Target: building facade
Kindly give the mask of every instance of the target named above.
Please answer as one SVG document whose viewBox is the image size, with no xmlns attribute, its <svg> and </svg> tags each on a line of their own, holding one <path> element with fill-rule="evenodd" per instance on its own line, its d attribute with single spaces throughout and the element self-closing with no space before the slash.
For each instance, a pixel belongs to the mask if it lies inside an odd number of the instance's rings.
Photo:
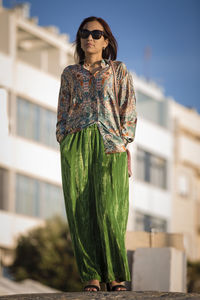
<svg viewBox="0 0 200 300">
<path fill-rule="evenodd" d="M 66 218 L 61 183 L 59 147 L 55 138 L 55 133 L 57 102 L 60 83 L 60 74 L 66 65 L 73 63 L 73 49 L 68 40 L 68 36 L 59 34 L 57 29 L 53 27 L 44 28 L 37 25 L 37 18 L 29 19 L 29 6 L 26 4 L 17 6 L 9 11 L 0 6 L 0 97 L 1 101 L 0 118 L 1 125 L 0 130 L 1 143 L 0 152 L 0 221 L 1 225 L 0 238 L 1 257 L 7 262 L 7 255 L 14 245 L 18 234 L 26 231 L 30 228 L 44 222 L 43 220 L 50 217 L 54 214 L 60 214 Z"/>
<path fill-rule="evenodd" d="M 172 195 L 173 199 L 172 216 L 172 221 L 171 223 L 173 232 L 179 232 L 183 233 L 186 252 L 189 259 L 193 261 L 200 260 L 200 116 L 195 110 L 183 106 L 174 101 L 171 101 L 170 108 L 170 113 L 173 123 L 174 156 L 173 173 L 173 180 Z"/>
<path fill-rule="evenodd" d="M 128 230 L 143 231 L 159 231 L 166 232 L 171 230 L 171 180 L 173 156 L 173 142 L 169 112 L 169 101 L 164 95 L 163 90 L 153 82 L 147 81 L 143 78 L 139 77 L 135 74 L 133 74 L 135 84 L 138 116 L 138 123 L 136 131 L 136 137 L 135 142 L 130 147 L 133 157 L 132 162 L 133 176 L 130 180 L 130 205 L 128 226 Z"/>
</svg>

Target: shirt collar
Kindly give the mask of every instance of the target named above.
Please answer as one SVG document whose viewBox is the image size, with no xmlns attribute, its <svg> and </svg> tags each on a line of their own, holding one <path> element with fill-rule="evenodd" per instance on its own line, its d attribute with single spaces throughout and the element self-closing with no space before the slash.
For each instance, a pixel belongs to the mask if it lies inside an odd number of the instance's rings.
<svg viewBox="0 0 200 300">
<path fill-rule="evenodd" d="M 102 58 L 101 63 L 102 68 L 106 67 L 106 66 L 110 64 L 108 63 L 107 59 L 103 59 Z"/>
<path fill-rule="evenodd" d="M 110 65 L 110 64 L 108 59 L 104 59 L 104 57 L 101 61 L 101 67 L 104 68 Z M 84 61 L 83 61 L 79 64 L 82 65 L 83 65 Z"/>
<path fill-rule="evenodd" d="M 108 59 L 104 59 L 104 57 L 101 61 L 101 66 L 104 67 L 108 65 L 109 65 L 109 60 Z M 84 62 L 84 60 L 79 63 L 81 64 L 85 63 Z"/>
</svg>

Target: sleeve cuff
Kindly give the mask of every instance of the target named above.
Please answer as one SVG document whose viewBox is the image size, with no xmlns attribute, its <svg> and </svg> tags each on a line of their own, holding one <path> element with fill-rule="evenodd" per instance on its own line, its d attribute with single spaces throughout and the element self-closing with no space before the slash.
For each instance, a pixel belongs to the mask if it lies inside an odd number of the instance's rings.
<svg viewBox="0 0 200 300">
<path fill-rule="evenodd" d="M 65 136 L 64 134 L 57 134 L 57 141 L 60 145 Z"/>
<path fill-rule="evenodd" d="M 122 137 L 125 147 L 129 144 L 128 143 L 134 142 L 133 141 L 134 139 L 133 138 L 129 138 L 128 136 L 128 138 Z"/>
<path fill-rule="evenodd" d="M 122 138 L 124 143 L 125 147 L 129 144 L 128 143 L 127 139 L 125 139 L 124 137 Z"/>
</svg>

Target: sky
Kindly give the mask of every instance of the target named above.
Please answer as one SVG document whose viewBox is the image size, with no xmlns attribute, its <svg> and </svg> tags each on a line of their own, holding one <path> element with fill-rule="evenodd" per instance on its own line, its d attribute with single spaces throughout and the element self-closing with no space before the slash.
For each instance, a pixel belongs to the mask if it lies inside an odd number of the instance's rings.
<svg viewBox="0 0 200 300">
<path fill-rule="evenodd" d="M 146 79 L 155 81 L 160 86 L 164 89 L 165 96 L 174 98 L 178 102 L 190 108 L 195 108 L 200 114 L 200 98 L 198 93 L 200 86 L 200 0 L 125 0 L 121 1 L 117 0 L 52 0 L 29 0 L 31 17 L 37 16 L 39 20 L 38 24 L 41 26 L 48 26 L 53 25 L 59 28 L 60 33 L 68 33 L 71 42 L 75 41 L 76 32 L 83 19 L 92 15 L 104 18 L 109 25 L 118 43 L 118 55 L 117 59 L 124 62 L 129 70 L 134 72 L 139 76 L 144 76 Z M 3 6 L 9 8 L 16 4 L 24 2 L 16 0 L 3 0 Z"/>
</svg>

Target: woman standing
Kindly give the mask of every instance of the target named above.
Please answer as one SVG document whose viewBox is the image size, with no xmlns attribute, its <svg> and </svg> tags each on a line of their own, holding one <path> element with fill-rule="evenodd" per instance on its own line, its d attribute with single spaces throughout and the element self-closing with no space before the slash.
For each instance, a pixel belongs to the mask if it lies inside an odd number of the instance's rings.
<svg viewBox="0 0 200 300">
<path fill-rule="evenodd" d="M 129 188 L 127 154 L 126 145 L 134 140 L 136 124 L 135 95 L 131 76 L 123 62 L 115 61 L 117 54 L 117 43 L 108 25 L 102 18 L 90 17 L 83 20 L 76 35 L 76 52 L 78 59 L 78 63 L 65 68 L 61 77 L 61 84 L 58 103 L 56 134 L 57 140 L 60 144 L 62 181 L 67 216 L 75 255 L 81 280 L 89 283 L 85 286 L 84 291 L 99 291 L 101 282 L 106 282 L 109 290 L 127 290 L 121 282 L 130 280 L 125 243 L 125 235 L 127 223 L 129 203 Z"/>
</svg>

